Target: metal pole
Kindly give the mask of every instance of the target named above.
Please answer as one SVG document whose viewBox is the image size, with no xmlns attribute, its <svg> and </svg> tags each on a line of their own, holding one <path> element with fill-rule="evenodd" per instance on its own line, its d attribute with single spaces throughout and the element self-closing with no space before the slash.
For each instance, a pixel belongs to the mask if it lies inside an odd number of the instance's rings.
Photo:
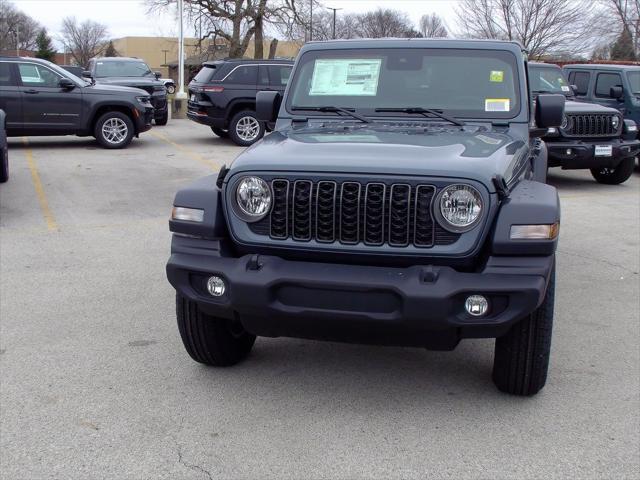
<svg viewBox="0 0 640 480">
<path fill-rule="evenodd" d="M 309 38 L 311 42 L 313 39 L 313 4 L 314 0 L 310 0 L 310 31 Z"/>
<path fill-rule="evenodd" d="M 326 8 L 333 11 L 333 23 L 332 38 L 335 39 L 336 39 L 336 13 L 338 10 L 342 10 L 342 8 L 334 8 L 328 7 Z"/>
<path fill-rule="evenodd" d="M 183 19 L 183 0 L 178 0 L 179 41 L 178 50 L 179 90 L 176 95 L 176 99 L 186 99 L 187 96 L 184 90 L 184 42 Z"/>
<path fill-rule="evenodd" d="M 18 57 L 20 56 L 19 49 L 19 26 L 20 25 L 16 24 L 16 57 Z"/>
</svg>

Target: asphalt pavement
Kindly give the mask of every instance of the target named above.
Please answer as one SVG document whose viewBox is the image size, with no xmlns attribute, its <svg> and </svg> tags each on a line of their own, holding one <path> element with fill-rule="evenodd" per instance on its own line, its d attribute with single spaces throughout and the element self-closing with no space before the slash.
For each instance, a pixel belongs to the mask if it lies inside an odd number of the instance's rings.
<svg viewBox="0 0 640 480">
<path fill-rule="evenodd" d="M 288 339 L 259 339 L 247 361 L 230 369 L 208 368 L 192 362 L 182 347 L 175 321 L 174 293 L 164 274 L 170 239 L 167 222 L 175 191 L 194 179 L 216 170 L 242 151 L 208 129 L 185 120 L 172 120 L 167 127 L 156 127 L 122 151 L 102 150 L 93 140 L 72 137 L 10 138 L 11 179 L 0 187 L 0 479 L 51 479 L 369 478 L 640 478 L 640 173 L 621 186 L 598 185 L 586 171 L 552 171 L 549 181 L 560 189 L 562 222 L 557 268 L 556 314 L 550 374 L 546 388 L 534 398 L 513 397 L 498 392 L 491 382 L 493 340 L 464 340 L 454 352 L 430 352 L 420 349 L 361 346 Z"/>
</svg>

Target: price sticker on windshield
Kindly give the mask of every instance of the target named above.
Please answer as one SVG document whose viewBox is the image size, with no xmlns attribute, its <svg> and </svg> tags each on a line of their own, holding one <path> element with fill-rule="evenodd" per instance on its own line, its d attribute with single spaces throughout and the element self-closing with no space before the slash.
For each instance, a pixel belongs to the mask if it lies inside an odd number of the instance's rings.
<svg viewBox="0 0 640 480">
<path fill-rule="evenodd" d="M 485 112 L 510 112 L 510 99 L 485 99 Z"/>
<path fill-rule="evenodd" d="M 376 96 L 382 59 L 319 59 L 315 61 L 309 96 Z"/>
</svg>

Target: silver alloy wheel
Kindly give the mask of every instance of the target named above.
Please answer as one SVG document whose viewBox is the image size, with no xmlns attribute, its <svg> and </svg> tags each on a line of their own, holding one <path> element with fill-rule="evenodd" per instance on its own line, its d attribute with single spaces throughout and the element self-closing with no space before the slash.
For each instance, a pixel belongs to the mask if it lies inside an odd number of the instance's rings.
<svg viewBox="0 0 640 480">
<path fill-rule="evenodd" d="M 109 119 L 103 123 L 102 130 L 102 134 L 104 138 L 108 143 L 113 144 L 119 144 L 123 142 L 126 138 L 128 134 L 128 126 L 122 119 L 113 117 Z"/>
<path fill-rule="evenodd" d="M 251 142 L 257 138 L 260 132 L 260 124 L 254 117 L 250 116 L 245 116 L 240 118 L 236 125 L 236 132 L 239 138 L 247 142 Z"/>
</svg>

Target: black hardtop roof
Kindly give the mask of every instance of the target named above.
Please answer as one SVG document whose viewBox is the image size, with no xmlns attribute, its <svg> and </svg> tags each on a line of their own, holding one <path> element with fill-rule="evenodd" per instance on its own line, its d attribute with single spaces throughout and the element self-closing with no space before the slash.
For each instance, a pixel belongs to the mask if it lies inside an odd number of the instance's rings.
<svg viewBox="0 0 640 480">
<path fill-rule="evenodd" d="M 141 61 L 146 63 L 143 59 L 135 57 L 94 57 L 94 60 L 98 61 L 135 61 L 139 62 Z"/>
<path fill-rule="evenodd" d="M 616 64 L 565 64 L 564 67 L 575 69 L 584 69 L 615 70 L 640 70 L 640 65 Z"/>
<path fill-rule="evenodd" d="M 302 51 L 329 49 L 382 48 L 422 48 L 463 49 L 506 50 L 524 52 L 525 50 L 519 42 L 515 41 L 488 39 L 469 39 L 413 38 L 381 38 L 379 39 L 346 39 L 308 42 L 302 47 Z"/>
<path fill-rule="evenodd" d="M 203 62 L 202 65 L 217 65 L 226 63 L 241 64 L 267 64 L 271 63 L 280 64 L 289 64 L 293 65 L 294 61 L 287 59 L 222 59 L 218 60 L 211 60 Z"/>
</svg>

